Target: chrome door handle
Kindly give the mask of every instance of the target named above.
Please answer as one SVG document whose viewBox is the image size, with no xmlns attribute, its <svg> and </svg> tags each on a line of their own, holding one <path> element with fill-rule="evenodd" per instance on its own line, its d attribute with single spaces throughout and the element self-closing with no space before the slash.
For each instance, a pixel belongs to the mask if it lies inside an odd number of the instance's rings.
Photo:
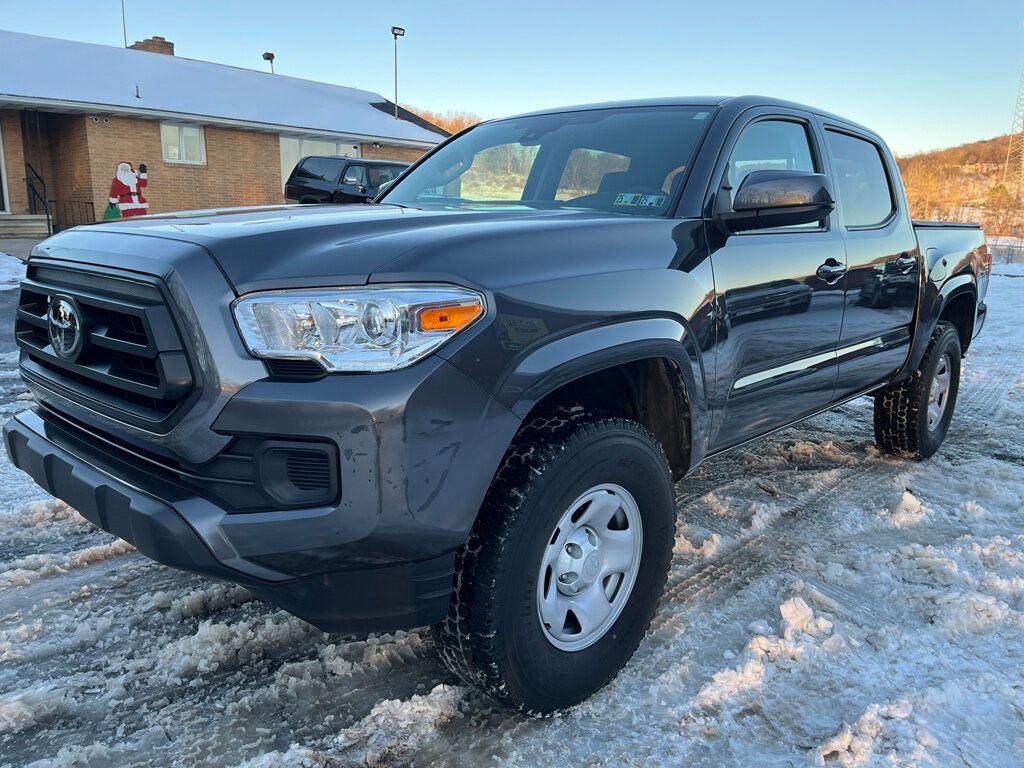
<svg viewBox="0 0 1024 768">
<path fill-rule="evenodd" d="M 839 281 L 847 273 L 847 266 L 830 257 L 826 262 L 819 266 L 816 272 L 817 276 L 827 284 L 832 285 Z"/>
<path fill-rule="evenodd" d="M 917 264 L 917 259 L 905 253 L 896 259 L 894 263 L 898 270 L 903 273 L 906 273 L 913 269 Z"/>
</svg>

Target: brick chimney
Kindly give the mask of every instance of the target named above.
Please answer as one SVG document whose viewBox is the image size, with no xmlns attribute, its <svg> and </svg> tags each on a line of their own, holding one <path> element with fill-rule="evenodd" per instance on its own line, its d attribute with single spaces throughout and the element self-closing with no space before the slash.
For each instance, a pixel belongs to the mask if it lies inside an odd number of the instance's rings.
<svg viewBox="0 0 1024 768">
<path fill-rule="evenodd" d="M 163 36 L 154 36 L 141 41 L 137 41 L 128 47 L 132 49 L 174 56 L 174 43 L 166 40 Z"/>
</svg>

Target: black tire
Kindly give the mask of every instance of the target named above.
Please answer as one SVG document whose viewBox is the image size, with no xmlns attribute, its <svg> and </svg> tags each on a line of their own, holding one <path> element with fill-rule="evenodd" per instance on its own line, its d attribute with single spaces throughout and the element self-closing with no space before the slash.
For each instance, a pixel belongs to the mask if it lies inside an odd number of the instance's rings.
<svg viewBox="0 0 1024 768">
<path fill-rule="evenodd" d="M 547 714 L 580 702 L 611 680 L 632 656 L 647 630 L 662 593 L 671 558 L 675 527 L 673 484 L 665 455 L 654 435 L 633 421 L 561 408 L 551 414 L 531 420 L 521 430 L 494 479 L 469 540 L 457 559 L 455 588 L 448 618 L 437 627 L 442 660 L 464 681 L 479 688 L 501 702 L 530 714 Z M 642 523 L 642 548 L 636 579 L 619 616 L 593 644 L 579 651 L 562 651 L 546 638 L 537 609 L 537 583 L 542 557 L 564 512 L 581 493 L 605 482 L 623 486 L 636 501 Z"/>
<path fill-rule="evenodd" d="M 947 322 L 940 322 L 934 332 L 919 367 L 909 379 L 887 387 L 875 395 L 874 428 L 876 444 L 885 452 L 907 458 L 924 459 L 934 454 L 941 445 L 947 433 L 956 404 L 961 368 L 961 352 L 959 335 L 955 327 Z M 937 369 L 945 356 L 950 373 L 950 382 L 943 412 L 931 430 L 928 425 L 928 408 L 931 388 Z"/>
</svg>

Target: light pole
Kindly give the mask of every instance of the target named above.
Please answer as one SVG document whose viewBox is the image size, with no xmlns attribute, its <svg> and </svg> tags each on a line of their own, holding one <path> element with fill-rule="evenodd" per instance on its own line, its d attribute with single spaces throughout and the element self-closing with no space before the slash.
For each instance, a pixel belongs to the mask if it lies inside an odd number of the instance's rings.
<svg viewBox="0 0 1024 768">
<path fill-rule="evenodd" d="M 270 63 L 270 67 L 271 73 L 274 74 L 274 66 L 275 54 L 272 52 L 264 52 L 262 55 L 262 59 Z"/>
<path fill-rule="evenodd" d="M 405 35 L 405 29 L 397 26 L 392 26 L 391 31 L 394 38 L 394 89 L 395 93 L 394 100 L 394 116 L 396 120 L 399 117 L 398 112 L 398 38 Z"/>
</svg>

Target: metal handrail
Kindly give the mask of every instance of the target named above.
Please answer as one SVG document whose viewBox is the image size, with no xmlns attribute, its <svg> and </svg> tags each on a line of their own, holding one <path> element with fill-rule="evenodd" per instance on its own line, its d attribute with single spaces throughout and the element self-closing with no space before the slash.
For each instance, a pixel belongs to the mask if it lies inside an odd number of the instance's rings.
<svg viewBox="0 0 1024 768">
<path fill-rule="evenodd" d="M 85 224 L 91 224 L 96 222 L 95 209 L 92 201 L 80 200 L 72 200 L 52 199 L 47 202 L 54 216 L 51 232 L 55 234 L 69 228 Z"/>
<path fill-rule="evenodd" d="M 47 220 L 47 231 L 52 233 L 52 222 L 49 202 L 47 197 L 45 180 L 35 169 L 30 162 L 26 161 L 27 179 L 27 185 L 29 193 L 29 197 L 30 213 L 36 214 L 36 200 L 40 201 Z M 36 180 L 38 180 L 39 185 L 42 189 L 41 193 L 36 187 Z"/>
</svg>

